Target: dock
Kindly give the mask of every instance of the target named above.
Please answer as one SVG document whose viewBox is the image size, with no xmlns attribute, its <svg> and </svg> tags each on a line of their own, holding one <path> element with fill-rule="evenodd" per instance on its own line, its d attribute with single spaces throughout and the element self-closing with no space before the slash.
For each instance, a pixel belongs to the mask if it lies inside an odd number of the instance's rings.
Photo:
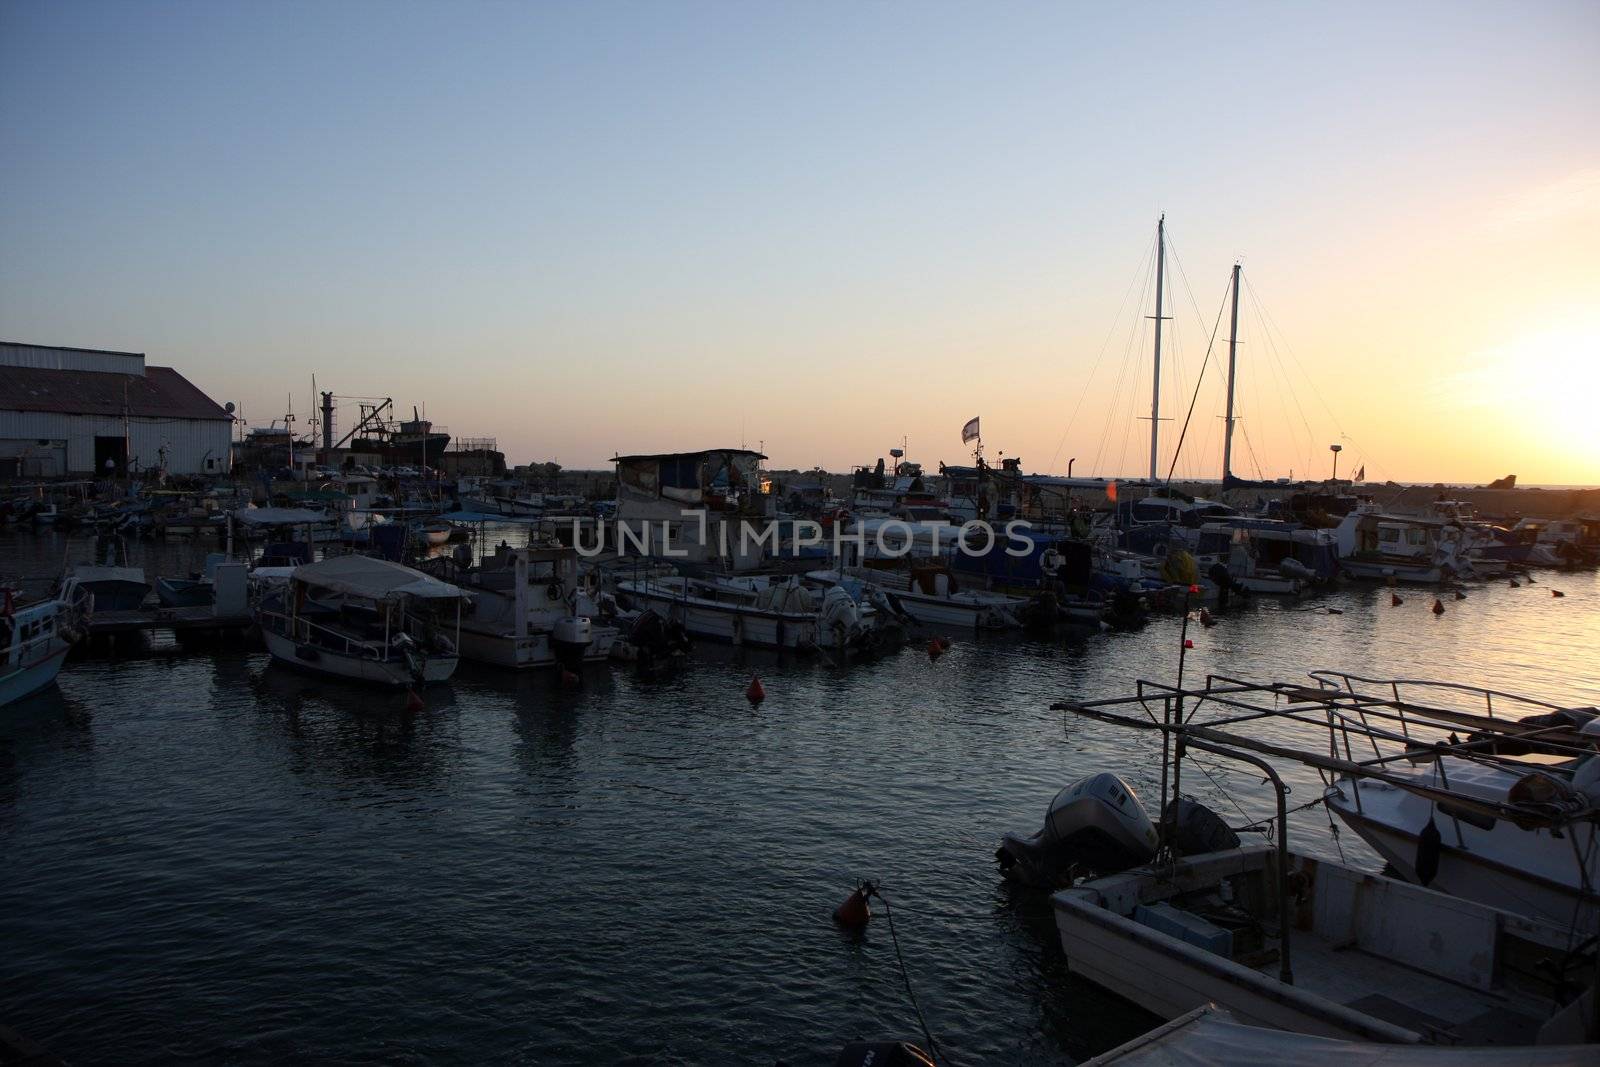
<svg viewBox="0 0 1600 1067">
<path fill-rule="evenodd" d="M 243 640 L 254 623 L 250 615 L 216 615 L 210 605 L 195 606 L 146 608 L 95 612 L 87 622 L 86 635 L 91 644 L 99 640 L 113 641 L 117 638 L 168 630 L 181 643 L 218 643 Z"/>
</svg>

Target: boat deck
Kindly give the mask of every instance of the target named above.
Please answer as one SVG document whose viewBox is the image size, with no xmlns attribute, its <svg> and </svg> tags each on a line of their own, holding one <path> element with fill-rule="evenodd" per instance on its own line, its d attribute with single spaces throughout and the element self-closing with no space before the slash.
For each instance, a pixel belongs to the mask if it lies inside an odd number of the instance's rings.
<svg viewBox="0 0 1600 1067">
<path fill-rule="evenodd" d="M 1341 947 L 1322 938 L 1301 933 L 1291 941 L 1291 958 L 1295 986 L 1391 1023 L 1411 1029 L 1443 1043 L 1473 1045 L 1498 1044 L 1531 1045 L 1547 1015 L 1527 994 L 1477 990 L 1351 947 Z M 1279 967 L 1275 959 L 1255 969 L 1276 979 Z"/>
<path fill-rule="evenodd" d="M 200 605 L 183 607 L 106 611 L 96 611 L 87 622 L 88 636 L 109 636 L 155 630 L 169 630 L 180 633 L 225 633 L 241 631 L 252 625 L 252 618 L 248 614 L 236 616 L 216 616 L 211 605 Z"/>
</svg>

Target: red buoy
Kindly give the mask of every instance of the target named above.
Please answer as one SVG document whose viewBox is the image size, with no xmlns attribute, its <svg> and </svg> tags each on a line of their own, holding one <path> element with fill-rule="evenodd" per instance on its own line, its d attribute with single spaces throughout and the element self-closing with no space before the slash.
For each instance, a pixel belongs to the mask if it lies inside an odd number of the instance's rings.
<svg viewBox="0 0 1600 1067">
<path fill-rule="evenodd" d="M 425 705 L 419 694 L 413 689 L 407 689 L 406 711 L 411 712 L 415 712 L 423 710 Z"/>
<path fill-rule="evenodd" d="M 945 652 L 945 647 L 940 637 L 929 638 L 926 649 L 930 661 L 935 661 Z"/>
<path fill-rule="evenodd" d="M 1458 590 L 1454 593 L 1454 597 L 1457 601 L 1467 599 L 1467 594 Z"/>
<path fill-rule="evenodd" d="M 1195 647 L 1192 639 L 1185 639 L 1183 645 L 1184 649 L 1191 650 Z"/>
<path fill-rule="evenodd" d="M 745 695 L 752 706 L 756 706 L 763 702 L 765 698 L 765 691 L 759 677 L 753 677 L 751 682 L 747 688 Z"/>
<path fill-rule="evenodd" d="M 1404 600 L 1396 594 L 1391 593 L 1391 606 L 1399 606 L 1403 604 Z"/>
<path fill-rule="evenodd" d="M 580 684 L 581 680 L 579 675 L 567 669 L 562 669 L 560 673 L 560 683 L 565 688 L 575 688 Z"/>
<path fill-rule="evenodd" d="M 1431 610 L 1437 616 L 1445 613 L 1445 609 L 1440 598 L 1436 598 L 1434 604 Z"/>
<path fill-rule="evenodd" d="M 846 929 L 857 930 L 864 928 L 871 918 L 867 892 L 864 888 L 858 888 L 834 911 L 833 916 L 834 922 Z"/>
<path fill-rule="evenodd" d="M 1564 592 L 1558 590 L 1552 589 L 1551 592 L 1553 597 L 1563 597 L 1565 596 Z"/>
<path fill-rule="evenodd" d="M 1520 588 L 1520 584 L 1513 578 L 1509 580 L 1509 588 Z"/>
</svg>

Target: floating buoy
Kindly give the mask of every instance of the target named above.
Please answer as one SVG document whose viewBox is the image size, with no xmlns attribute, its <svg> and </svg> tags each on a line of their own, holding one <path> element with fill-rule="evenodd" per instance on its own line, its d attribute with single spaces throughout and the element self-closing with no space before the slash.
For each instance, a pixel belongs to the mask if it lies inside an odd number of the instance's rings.
<svg viewBox="0 0 1600 1067">
<path fill-rule="evenodd" d="M 1564 592 L 1558 590 L 1552 589 L 1551 593 L 1553 597 L 1563 597 L 1565 596 Z"/>
<path fill-rule="evenodd" d="M 1441 600 L 1436 597 L 1434 604 L 1431 610 L 1437 616 L 1445 613 L 1445 608 Z"/>
<path fill-rule="evenodd" d="M 1525 574 L 1524 578 L 1527 584 L 1536 584 L 1536 580 L 1533 575 L 1529 574 Z"/>
<path fill-rule="evenodd" d="M 1184 649 L 1189 650 L 1195 648 L 1194 643 L 1192 639 L 1185 639 L 1183 645 Z"/>
<path fill-rule="evenodd" d="M 407 689 L 406 711 L 413 712 L 424 710 L 425 705 L 421 697 L 414 689 Z"/>
<path fill-rule="evenodd" d="M 935 637 L 929 639 L 926 649 L 930 661 L 936 661 L 945 652 L 945 648 L 940 638 Z"/>
<path fill-rule="evenodd" d="M 581 680 L 577 674 L 567 669 L 562 669 L 559 676 L 560 684 L 566 688 L 575 688 L 580 684 Z"/>
<path fill-rule="evenodd" d="M 1333 615 L 1341 615 L 1344 613 L 1342 609 L 1332 608 L 1331 607 L 1327 609 L 1327 613 Z"/>
<path fill-rule="evenodd" d="M 1509 580 L 1509 588 L 1520 588 L 1520 584 L 1513 578 Z"/>
<path fill-rule="evenodd" d="M 751 682 L 747 688 L 745 694 L 752 706 L 756 706 L 763 702 L 765 698 L 765 691 L 763 685 L 758 677 L 753 677 Z"/>
<path fill-rule="evenodd" d="M 858 930 L 867 926 L 871 916 L 868 900 L 868 891 L 864 886 L 853 891 L 850 895 L 833 913 L 834 922 L 845 929 Z"/>
<path fill-rule="evenodd" d="M 1207 628 L 1217 625 L 1218 620 L 1212 616 L 1206 608 L 1202 607 L 1199 613 L 1199 621 Z"/>
<path fill-rule="evenodd" d="M 1401 606 L 1404 602 L 1403 598 L 1399 597 L 1397 594 L 1391 593 L 1391 606 Z"/>
<path fill-rule="evenodd" d="M 1457 601 L 1467 599 L 1467 595 L 1459 590 L 1454 592 L 1454 597 Z"/>
</svg>

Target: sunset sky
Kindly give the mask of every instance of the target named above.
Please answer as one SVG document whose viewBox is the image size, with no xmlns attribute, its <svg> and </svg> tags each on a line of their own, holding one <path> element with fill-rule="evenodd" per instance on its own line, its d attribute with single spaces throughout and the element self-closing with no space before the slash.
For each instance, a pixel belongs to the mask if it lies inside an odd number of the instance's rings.
<svg viewBox="0 0 1600 1067">
<path fill-rule="evenodd" d="M 613 453 L 763 443 L 775 467 L 865 464 L 908 437 L 912 459 L 962 462 L 961 424 L 980 414 L 989 454 L 1020 455 L 1028 471 L 1136 475 L 1147 468 L 1150 365 L 1148 261 L 1158 215 L 1168 216 L 1175 360 L 1162 372 L 1165 471 L 1235 258 L 1249 283 L 1241 315 L 1239 475 L 1327 474 L 1330 443 L 1342 442 L 1341 473 L 1364 465 L 1369 479 L 1600 484 L 1600 3 L 1089 5 L 630 3 L 6 3 L 0 17 L 0 340 L 145 351 L 260 425 L 310 405 L 311 379 L 343 396 L 392 396 L 462 436 L 496 436 L 509 459 L 600 467 Z M 1222 360 L 1207 371 L 1177 473 L 1215 478 L 1221 462 Z"/>
</svg>

